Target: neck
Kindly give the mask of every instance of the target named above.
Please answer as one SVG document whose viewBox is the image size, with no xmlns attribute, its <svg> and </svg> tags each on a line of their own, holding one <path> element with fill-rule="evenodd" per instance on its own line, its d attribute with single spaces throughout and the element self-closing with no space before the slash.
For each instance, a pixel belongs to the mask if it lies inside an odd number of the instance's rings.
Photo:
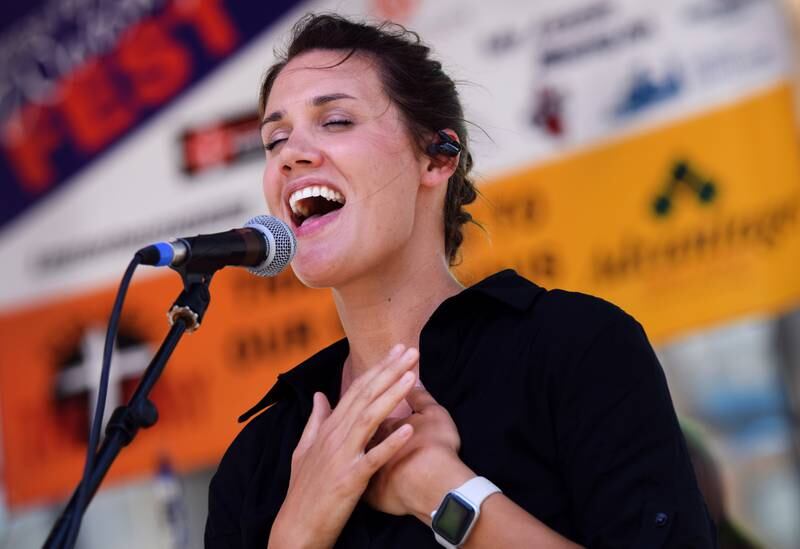
<svg viewBox="0 0 800 549">
<path fill-rule="evenodd" d="M 333 290 L 340 319 L 349 342 L 350 354 L 345 369 L 345 377 L 351 380 L 379 362 L 395 344 L 401 343 L 409 347 L 419 347 L 419 336 L 424 325 L 438 306 L 446 299 L 460 292 L 464 288 L 451 274 L 447 265 L 441 256 L 435 256 L 434 260 L 424 264 L 416 263 L 413 269 L 386 269 L 381 273 Z"/>
</svg>

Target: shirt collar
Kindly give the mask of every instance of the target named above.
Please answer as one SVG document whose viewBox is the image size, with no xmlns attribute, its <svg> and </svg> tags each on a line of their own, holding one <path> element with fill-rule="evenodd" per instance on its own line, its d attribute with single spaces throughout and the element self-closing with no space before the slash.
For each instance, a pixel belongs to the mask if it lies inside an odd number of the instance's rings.
<svg viewBox="0 0 800 549">
<path fill-rule="evenodd" d="M 450 299 L 468 299 L 471 294 L 478 294 L 486 296 L 500 303 L 519 311 L 524 311 L 529 308 L 544 289 L 517 274 L 514 270 L 507 269 L 491 275 Z"/>
<path fill-rule="evenodd" d="M 243 422 L 286 396 L 292 388 L 305 406 L 310 406 L 309 402 L 314 392 L 320 391 L 326 394 L 332 407 L 338 400 L 339 386 L 343 364 L 349 352 L 349 346 L 346 339 L 341 339 L 317 353 L 293 369 L 279 375 L 276 383 L 261 400 L 239 417 L 239 422 Z M 531 306 L 544 289 L 518 275 L 515 271 L 508 269 L 494 274 L 446 300 L 437 309 L 430 318 L 439 317 L 454 305 L 465 306 L 472 305 L 476 296 L 482 296 L 517 311 L 525 311 Z"/>
<path fill-rule="evenodd" d="M 318 391 L 325 393 L 332 407 L 336 405 L 338 400 L 339 386 L 343 364 L 349 352 L 349 345 L 347 339 L 341 339 L 320 351 L 289 371 L 279 374 L 276 382 L 262 399 L 238 418 L 239 423 L 246 421 L 251 417 L 289 395 L 289 391 L 293 390 L 301 401 L 310 409 L 310 401 L 313 394 Z"/>
</svg>

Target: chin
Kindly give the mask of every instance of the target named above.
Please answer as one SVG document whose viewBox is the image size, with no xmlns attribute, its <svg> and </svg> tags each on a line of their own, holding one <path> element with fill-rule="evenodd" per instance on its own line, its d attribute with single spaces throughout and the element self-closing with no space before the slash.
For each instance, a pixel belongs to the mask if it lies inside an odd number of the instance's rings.
<svg viewBox="0 0 800 549">
<path fill-rule="evenodd" d="M 302 255 L 298 253 L 291 265 L 296 277 L 306 286 L 312 288 L 344 288 L 354 281 L 361 280 L 380 271 L 381 262 L 366 261 L 366 256 L 359 254 L 349 254 L 345 255 L 332 253 L 316 254 L 312 255 L 308 254 Z"/>
<path fill-rule="evenodd" d="M 295 275 L 301 283 L 307 287 L 316 289 L 332 287 L 331 286 L 324 277 L 315 276 L 296 268 L 292 264 L 292 269 Z"/>
<path fill-rule="evenodd" d="M 342 277 L 340 261 L 332 254 L 312 254 L 299 252 L 290 265 L 296 277 L 305 285 L 311 288 L 324 288 L 335 287 Z"/>
</svg>

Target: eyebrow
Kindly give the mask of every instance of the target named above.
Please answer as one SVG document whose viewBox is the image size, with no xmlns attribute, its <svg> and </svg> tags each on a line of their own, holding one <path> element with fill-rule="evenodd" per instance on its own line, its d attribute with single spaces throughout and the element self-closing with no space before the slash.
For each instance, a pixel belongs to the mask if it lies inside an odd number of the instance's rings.
<svg viewBox="0 0 800 549">
<path fill-rule="evenodd" d="M 318 107 L 331 102 L 343 99 L 356 99 L 356 98 L 345 93 L 333 93 L 331 94 L 327 94 L 314 97 L 311 101 L 311 105 Z M 282 110 L 280 111 L 274 111 L 263 119 L 260 124 L 260 128 L 269 123 L 280 121 L 286 112 Z"/>
</svg>

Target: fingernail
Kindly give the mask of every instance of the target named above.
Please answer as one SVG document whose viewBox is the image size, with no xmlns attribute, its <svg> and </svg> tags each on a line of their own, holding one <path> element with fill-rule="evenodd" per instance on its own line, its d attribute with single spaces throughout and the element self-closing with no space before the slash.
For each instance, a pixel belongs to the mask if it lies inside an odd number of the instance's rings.
<svg viewBox="0 0 800 549">
<path fill-rule="evenodd" d="M 405 424 L 403 425 L 397 429 L 399 437 L 400 436 L 406 436 L 410 434 L 411 434 L 412 430 L 413 430 L 411 425 L 409 424 Z"/>
<path fill-rule="evenodd" d="M 405 351 L 402 358 L 405 360 L 408 360 L 416 357 L 418 353 L 417 349 L 412 347 L 408 347 Z"/>
<path fill-rule="evenodd" d="M 405 348 L 406 347 L 402 344 L 395 344 L 390 350 L 388 356 L 389 358 L 393 358 L 397 357 L 402 353 Z"/>
<path fill-rule="evenodd" d="M 411 384 L 415 377 L 416 377 L 414 373 L 415 372 L 408 371 L 403 374 L 400 380 L 402 384 Z"/>
</svg>

